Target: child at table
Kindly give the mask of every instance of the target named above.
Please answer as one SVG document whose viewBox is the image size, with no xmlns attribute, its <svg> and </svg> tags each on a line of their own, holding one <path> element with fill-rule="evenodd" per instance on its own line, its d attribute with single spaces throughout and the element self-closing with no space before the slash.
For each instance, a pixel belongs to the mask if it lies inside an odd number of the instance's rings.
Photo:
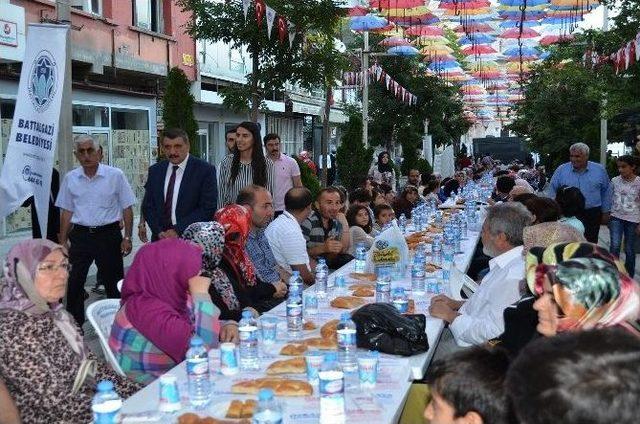
<svg viewBox="0 0 640 424">
<path fill-rule="evenodd" d="M 373 229 L 376 235 L 380 233 L 380 232 L 384 226 L 395 218 L 395 214 L 393 209 L 390 205 L 386 204 L 380 204 L 374 207 L 374 213 L 375 220 L 374 224 Z"/>
<path fill-rule="evenodd" d="M 424 411 L 424 417 L 432 424 L 444 424 L 461 422 L 479 424 L 503 424 L 508 422 L 508 409 L 506 393 L 503 387 L 509 362 L 506 352 L 502 349 L 477 346 L 454 354 L 442 360 L 437 361 L 429 368 L 427 380 L 430 386 L 431 398 Z"/>
</svg>

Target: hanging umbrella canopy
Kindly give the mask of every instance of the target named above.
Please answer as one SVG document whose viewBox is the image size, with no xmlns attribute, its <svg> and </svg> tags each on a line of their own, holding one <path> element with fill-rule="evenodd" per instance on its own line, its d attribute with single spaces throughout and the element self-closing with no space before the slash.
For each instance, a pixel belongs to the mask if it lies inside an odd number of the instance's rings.
<svg viewBox="0 0 640 424">
<path fill-rule="evenodd" d="M 490 7 L 491 5 L 490 1 L 485 1 L 480 0 L 476 1 L 470 1 L 465 3 L 457 2 L 440 2 L 439 9 L 452 9 L 456 10 L 461 8 L 463 4 L 465 8 L 469 9 L 473 9 L 486 8 Z"/>
<path fill-rule="evenodd" d="M 495 49 L 489 45 L 485 44 L 478 44 L 480 45 L 471 46 L 466 48 L 462 50 L 462 53 L 468 56 L 471 55 L 477 55 L 494 54 L 498 52 Z"/>
<path fill-rule="evenodd" d="M 456 15 L 454 16 L 463 15 L 487 15 L 492 13 L 492 9 L 488 8 L 468 9 L 463 6 L 465 5 L 459 5 L 458 9 L 444 9 L 444 15 L 447 16 Z"/>
<path fill-rule="evenodd" d="M 349 25 L 352 30 L 357 31 L 369 31 L 383 28 L 387 26 L 388 22 L 386 19 L 376 15 L 368 14 L 369 15 L 351 17 Z"/>
<path fill-rule="evenodd" d="M 539 37 L 540 35 L 538 32 L 530 28 L 523 28 L 521 29 L 515 28 L 504 31 L 500 36 L 501 38 L 512 39 L 522 39 Z"/>
<path fill-rule="evenodd" d="M 395 37 L 404 38 L 405 33 L 403 29 L 399 27 L 396 26 L 392 26 L 394 27 L 373 31 L 375 32 L 388 37 Z"/>
<path fill-rule="evenodd" d="M 384 39 L 379 43 L 377 43 L 381 46 L 389 47 L 404 46 L 410 46 L 411 44 L 410 40 L 409 40 L 405 38 L 399 37 L 393 36 L 395 37 L 387 37 Z"/>
<path fill-rule="evenodd" d="M 429 57 L 424 59 L 425 62 L 440 61 L 450 61 L 457 60 L 455 57 L 447 53 L 443 53 L 445 54 L 432 55 Z"/>
<path fill-rule="evenodd" d="M 421 53 L 426 56 L 436 55 L 449 54 L 453 53 L 453 49 L 447 46 L 428 46 L 421 49 Z"/>
<path fill-rule="evenodd" d="M 387 9 L 398 8 L 400 9 L 405 8 L 411 8 L 425 5 L 424 4 L 424 0 L 370 0 L 369 3 L 370 7 L 375 8 Z"/>
<path fill-rule="evenodd" d="M 423 5 L 422 6 L 411 8 L 401 8 L 383 9 L 381 13 L 387 17 L 407 17 L 422 16 L 426 14 L 429 14 L 433 16 L 432 10 L 427 7 Z"/>
<path fill-rule="evenodd" d="M 596 6 L 599 4 L 599 0 L 550 0 L 551 5 L 555 6 L 559 6 L 572 7 L 576 9 L 586 9 L 587 7 Z"/>
<path fill-rule="evenodd" d="M 510 20 L 506 20 L 502 22 L 501 22 L 499 26 L 499 27 L 503 29 L 516 28 L 523 26 L 526 28 L 529 28 L 538 26 L 541 24 L 537 21 L 528 21 Z"/>
<path fill-rule="evenodd" d="M 566 35 L 546 35 L 542 37 L 540 41 L 540 45 L 545 46 L 551 45 L 552 44 L 572 41 L 574 38 L 574 36 L 570 34 Z"/>
<path fill-rule="evenodd" d="M 360 6 L 354 6 L 356 7 L 349 8 L 348 16 L 350 17 L 359 16 L 364 16 L 368 14 L 368 9 L 364 7 Z"/>
<path fill-rule="evenodd" d="M 522 7 L 523 9 L 524 4 L 513 6 L 501 4 L 498 8 L 498 11 L 503 12 L 522 12 Z M 548 3 L 544 3 L 537 5 L 530 5 L 528 1 L 525 10 L 527 12 L 544 11 L 548 7 Z"/>
<path fill-rule="evenodd" d="M 398 56 L 415 56 L 420 54 L 419 50 L 412 46 L 406 46 L 402 45 L 404 46 L 398 46 L 389 48 L 387 51 L 388 54 Z"/>
<path fill-rule="evenodd" d="M 440 27 L 428 25 L 417 25 L 409 27 L 406 32 L 407 35 L 416 36 L 444 36 L 444 30 Z"/>
<path fill-rule="evenodd" d="M 448 45 L 449 40 L 443 36 L 420 36 L 414 39 L 413 44 L 418 46 L 441 45 Z"/>
<path fill-rule="evenodd" d="M 503 55 L 508 57 L 531 56 L 537 57 L 540 53 L 538 49 L 534 47 L 525 46 L 520 47 L 509 47 L 503 51 Z"/>
<path fill-rule="evenodd" d="M 432 14 L 425 14 L 425 15 L 410 17 L 390 17 L 389 20 L 397 25 L 403 26 L 424 25 L 429 25 L 434 24 L 440 22 L 440 19 L 436 16 Z"/>
<path fill-rule="evenodd" d="M 495 37 L 486 34 L 478 33 L 473 33 L 462 37 L 457 41 L 460 45 L 483 44 L 489 44 L 495 42 Z"/>
<path fill-rule="evenodd" d="M 444 62 L 438 61 L 433 61 L 433 62 L 429 64 L 427 68 L 431 70 L 451 70 L 456 68 L 460 68 L 459 62 L 455 61 L 448 61 Z"/>
<path fill-rule="evenodd" d="M 480 33 L 492 33 L 495 31 L 493 27 L 486 23 L 472 23 L 474 24 L 463 25 L 459 25 L 453 30 L 458 33 L 473 33 L 471 32 Z"/>
</svg>

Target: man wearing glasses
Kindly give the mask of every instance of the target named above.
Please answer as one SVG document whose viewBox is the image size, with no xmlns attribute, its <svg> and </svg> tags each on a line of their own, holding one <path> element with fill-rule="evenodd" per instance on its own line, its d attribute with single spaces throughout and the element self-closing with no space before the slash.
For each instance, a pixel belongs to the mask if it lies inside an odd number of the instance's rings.
<svg viewBox="0 0 640 424">
<path fill-rule="evenodd" d="M 69 261 L 72 266 L 70 273 L 67 297 L 67 308 L 81 327 L 85 320 L 84 302 L 86 293 L 84 287 L 90 265 L 95 262 L 109 298 L 120 298 L 116 283 L 123 278 L 123 257 L 129 254 L 132 248 L 131 239 L 133 220 L 133 206 L 136 201 L 134 194 L 123 172 L 119 169 L 100 163 L 102 158 L 102 148 L 90 135 L 81 135 L 74 139 L 75 155 L 81 166 L 69 172 L 64 178 L 55 205 L 61 208 L 60 229 L 60 244 L 69 247 Z M 120 220 L 124 221 L 124 238 L 121 233 Z"/>
</svg>

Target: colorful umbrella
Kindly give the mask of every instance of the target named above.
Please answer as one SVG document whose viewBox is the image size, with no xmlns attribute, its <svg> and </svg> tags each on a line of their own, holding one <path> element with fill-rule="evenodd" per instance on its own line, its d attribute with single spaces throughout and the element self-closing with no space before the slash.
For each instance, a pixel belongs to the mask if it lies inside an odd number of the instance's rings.
<svg viewBox="0 0 640 424">
<path fill-rule="evenodd" d="M 370 0 L 369 3 L 372 8 L 390 9 L 393 8 L 411 8 L 425 5 L 424 4 L 424 0 Z"/>
<path fill-rule="evenodd" d="M 461 37 L 458 42 L 460 45 L 483 44 L 490 44 L 495 41 L 495 37 L 486 34 L 478 33 L 474 33 Z"/>
<path fill-rule="evenodd" d="M 368 14 L 368 9 L 361 6 L 356 6 L 351 8 L 350 7 L 348 14 L 349 17 L 360 16 L 364 16 Z"/>
<path fill-rule="evenodd" d="M 389 48 L 387 51 L 388 54 L 398 56 L 414 56 L 420 54 L 419 50 L 412 46 L 407 46 L 401 45 L 403 46 L 398 46 Z"/>
<path fill-rule="evenodd" d="M 539 43 L 543 46 L 547 46 L 552 44 L 566 42 L 570 41 L 574 39 L 573 35 L 567 34 L 569 35 L 546 35 L 542 37 Z"/>
<path fill-rule="evenodd" d="M 386 19 L 376 15 L 368 14 L 369 15 L 350 17 L 350 28 L 355 31 L 369 31 L 383 28 L 387 26 L 388 22 Z"/>
<path fill-rule="evenodd" d="M 427 25 L 417 25 L 409 27 L 406 32 L 407 35 L 416 36 L 444 36 L 444 30 L 439 27 Z"/>
<path fill-rule="evenodd" d="M 467 56 L 474 55 L 478 56 L 479 55 L 494 54 L 498 52 L 495 49 L 489 45 L 485 44 L 473 45 L 475 46 L 468 47 L 462 50 L 462 53 Z"/>
<path fill-rule="evenodd" d="M 411 45 L 411 43 L 408 39 L 400 37 L 394 37 L 387 37 L 384 39 L 379 43 L 377 43 L 381 46 L 390 47 L 403 46 L 407 46 Z"/>
<path fill-rule="evenodd" d="M 520 29 L 518 28 L 514 28 L 504 31 L 499 37 L 507 39 L 519 39 L 534 38 L 540 36 L 538 32 L 530 28 L 524 28 Z"/>
</svg>

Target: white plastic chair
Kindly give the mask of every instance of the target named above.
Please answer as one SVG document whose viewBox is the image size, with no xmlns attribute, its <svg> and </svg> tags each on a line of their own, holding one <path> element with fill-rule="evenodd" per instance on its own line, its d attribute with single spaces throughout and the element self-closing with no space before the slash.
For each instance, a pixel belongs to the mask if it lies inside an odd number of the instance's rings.
<svg viewBox="0 0 640 424">
<path fill-rule="evenodd" d="M 108 340 L 116 314 L 120 307 L 120 299 L 104 299 L 92 303 L 87 309 L 86 313 L 89 320 L 99 338 L 100 344 L 103 351 L 104 355 L 107 360 L 118 374 L 125 376 L 108 344 Z"/>
<path fill-rule="evenodd" d="M 479 287 L 479 284 L 478 284 L 469 277 L 465 275 L 465 280 L 462 286 L 462 290 L 468 298 L 472 296 L 471 295 L 475 293 Z"/>
<path fill-rule="evenodd" d="M 117 283 L 117 288 L 119 292 L 122 292 L 123 280 L 124 279 L 120 279 Z"/>
<path fill-rule="evenodd" d="M 478 284 L 474 282 L 471 278 L 454 267 L 451 268 L 450 283 L 450 287 L 451 295 L 452 299 L 460 301 L 465 299 L 461 295 L 461 290 L 468 298 L 478 289 Z"/>
</svg>

